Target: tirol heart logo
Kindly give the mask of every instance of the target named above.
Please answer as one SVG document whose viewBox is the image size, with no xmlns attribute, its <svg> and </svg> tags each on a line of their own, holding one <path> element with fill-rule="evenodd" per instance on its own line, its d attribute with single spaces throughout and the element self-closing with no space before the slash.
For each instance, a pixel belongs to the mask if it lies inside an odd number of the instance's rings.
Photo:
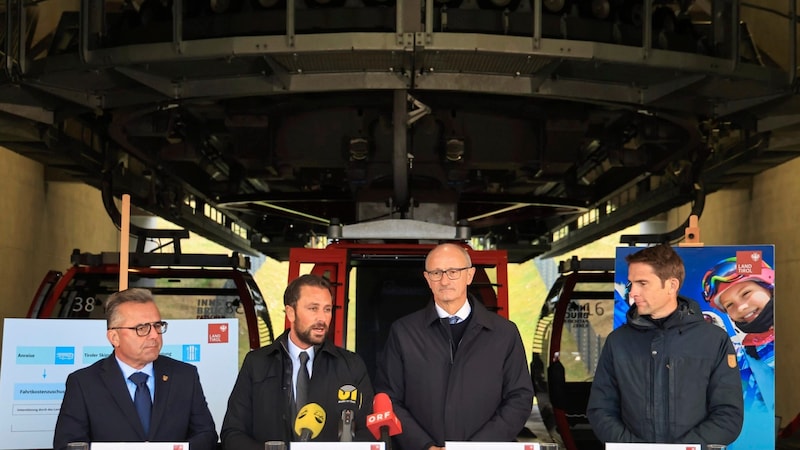
<svg viewBox="0 0 800 450">
<path fill-rule="evenodd" d="M 745 250 L 747 251 L 736 251 L 736 272 L 743 275 L 753 275 L 761 273 L 762 265 L 762 251 Z"/>
<path fill-rule="evenodd" d="M 208 343 L 229 343 L 229 328 L 227 323 L 209 323 L 208 326 Z"/>
</svg>

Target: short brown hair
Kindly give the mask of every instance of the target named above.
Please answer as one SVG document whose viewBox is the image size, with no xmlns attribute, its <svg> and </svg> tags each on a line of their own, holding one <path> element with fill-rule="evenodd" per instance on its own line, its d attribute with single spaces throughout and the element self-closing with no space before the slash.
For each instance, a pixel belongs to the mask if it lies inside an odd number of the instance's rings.
<svg viewBox="0 0 800 450">
<path fill-rule="evenodd" d="M 648 247 L 635 253 L 629 254 L 624 258 L 629 265 L 633 263 L 642 263 L 650 265 L 655 273 L 662 282 L 662 288 L 668 278 L 676 278 L 679 282 L 679 287 L 682 286 L 685 276 L 685 269 L 683 261 L 671 246 L 667 244 L 662 244 Z"/>
<path fill-rule="evenodd" d="M 312 274 L 305 274 L 293 280 L 286 288 L 284 294 L 284 306 L 296 306 L 298 300 L 299 300 L 301 288 L 304 286 L 323 288 L 331 291 L 332 286 L 329 280 L 320 276 Z"/>
<path fill-rule="evenodd" d="M 150 290 L 142 288 L 132 288 L 117 292 L 109 296 L 105 304 L 105 315 L 108 327 L 115 326 L 118 319 L 117 309 L 122 304 L 132 302 L 140 304 L 154 302 L 154 299 Z"/>
</svg>

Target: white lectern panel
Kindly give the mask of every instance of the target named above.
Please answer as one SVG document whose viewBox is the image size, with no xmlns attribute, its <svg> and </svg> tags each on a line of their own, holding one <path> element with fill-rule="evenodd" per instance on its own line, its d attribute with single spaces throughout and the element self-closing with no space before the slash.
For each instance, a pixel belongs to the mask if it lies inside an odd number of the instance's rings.
<svg viewBox="0 0 800 450">
<path fill-rule="evenodd" d="M 93 450 L 189 450 L 189 446 L 188 442 L 98 442 L 90 444 L 90 449 Z"/>
<path fill-rule="evenodd" d="M 701 444 L 664 444 L 642 443 L 606 443 L 605 448 L 607 450 L 701 450 Z"/>
<path fill-rule="evenodd" d="M 444 443 L 447 450 L 540 450 L 539 443 L 533 442 L 475 442 L 449 441 Z"/>
<path fill-rule="evenodd" d="M 384 450 L 386 445 L 382 442 L 292 442 L 290 445 L 290 450 Z"/>
</svg>

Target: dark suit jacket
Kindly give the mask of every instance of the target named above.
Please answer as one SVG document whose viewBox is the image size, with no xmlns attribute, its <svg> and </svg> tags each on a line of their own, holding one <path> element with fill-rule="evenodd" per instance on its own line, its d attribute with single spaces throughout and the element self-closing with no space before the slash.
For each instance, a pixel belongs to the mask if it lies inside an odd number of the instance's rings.
<svg viewBox="0 0 800 450">
<path fill-rule="evenodd" d="M 191 450 L 213 450 L 218 440 L 213 418 L 208 408 L 196 368 L 191 365 L 163 356 L 154 361 L 155 393 L 149 434 L 145 435 L 121 370 L 113 354 L 87 367 L 76 371 L 69 375 L 66 382 L 66 389 L 56 425 L 53 445 L 56 450 L 64 449 L 69 442 L 79 441 L 90 442 L 189 442 Z"/>
<path fill-rule="evenodd" d="M 221 431 L 223 450 L 264 450 L 264 441 L 281 440 L 288 444 L 294 436 L 293 428 L 296 420 L 292 396 L 292 366 L 287 347 L 288 331 L 270 345 L 250 352 L 245 358 L 229 400 Z M 363 359 L 356 354 L 327 341 L 317 348 L 313 362 L 313 373 L 309 383 L 308 400 L 322 406 L 327 415 L 322 431 L 312 440 L 316 442 L 331 442 L 339 440 L 338 431 L 343 409 L 355 411 L 355 441 L 375 441 L 366 427 L 366 418 L 372 408 L 373 390 Z M 357 399 L 352 402 L 339 396 L 340 388 L 348 386 L 355 387 Z"/>
</svg>

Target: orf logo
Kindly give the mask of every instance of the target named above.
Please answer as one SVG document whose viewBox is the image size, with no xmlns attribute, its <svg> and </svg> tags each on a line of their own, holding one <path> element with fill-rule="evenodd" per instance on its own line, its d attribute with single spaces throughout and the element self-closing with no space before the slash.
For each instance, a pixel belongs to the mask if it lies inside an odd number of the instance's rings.
<svg viewBox="0 0 800 450">
<path fill-rule="evenodd" d="M 341 404 L 357 405 L 360 409 L 361 399 L 359 393 L 356 387 L 350 384 L 341 386 L 338 390 L 338 404 L 343 405 Z"/>
<path fill-rule="evenodd" d="M 387 411 L 382 413 L 375 413 L 367 416 L 367 423 L 370 424 L 378 422 L 381 422 L 385 420 L 391 420 L 393 415 L 391 411 Z"/>
<path fill-rule="evenodd" d="M 229 329 L 227 323 L 209 323 L 208 326 L 208 343 L 229 343 Z"/>
</svg>

